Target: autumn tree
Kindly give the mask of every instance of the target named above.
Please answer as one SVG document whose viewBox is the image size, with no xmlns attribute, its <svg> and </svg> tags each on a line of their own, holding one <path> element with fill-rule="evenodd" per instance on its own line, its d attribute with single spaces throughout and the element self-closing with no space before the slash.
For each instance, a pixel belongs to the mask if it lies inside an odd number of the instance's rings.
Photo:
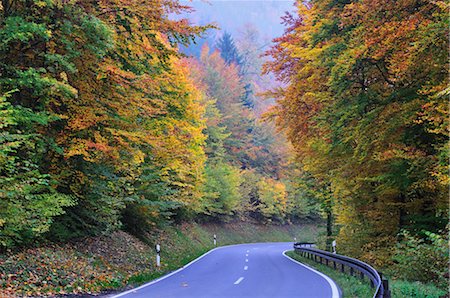
<svg viewBox="0 0 450 298">
<path fill-rule="evenodd" d="M 109 50 L 99 64 L 82 62 L 75 81 L 82 100 L 70 103 L 70 117 L 75 122 L 68 124 L 69 134 L 65 134 L 61 140 L 68 148 L 65 160 L 81 180 L 76 180 L 84 204 L 79 204 L 71 210 L 70 215 L 62 218 L 64 227 L 76 227 L 77 223 L 84 224 L 92 222 L 94 226 L 90 230 L 103 230 L 117 227 L 122 222 L 128 222 L 128 217 L 151 218 L 148 214 L 169 214 L 167 209 L 192 212 L 199 208 L 199 185 L 202 180 L 202 171 L 204 158 L 201 114 L 204 110 L 196 101 L 196 90 L 187 77 L 187 71 L 177 56 L 176 43 L 187 43 L 204 29 L 197 27 L 189 27 L 185 20 L 173 21 L 168 19 L 168 13 L 175 13 L 186 8 L 175 1 L 162 2 L 156 1 L 149 5 L 134 1 L 103 1 L 96 4 L 91 8 L 113 32 L 115 48 Z M 155 197 L 161 187 L 166 190 Z M 95 80 L 87 79 L 95 73 Z M 130 214 L 130 209 L 135 210 L 136 214 Z M 84 116 L 89 111 L 91 118 Z M 77 125 L 80 120 L 84 125 Z"/>
<path fill-rule="evenodd" d="M 206 28 L 192 27 L 184 20 L 170 20 L 168 15 L 189 9 L 175 1 L 153 1 L 149 2 L 113 1 L 82 1 L 66 3 L 55 1 L 3 1 L 0 34 L 4 38 L 0 49 L 1 63 L 0 94 L 7 94 L 2 99 L 2 108 L 8 116 L 2 126 L 2 184 L 2 234 L 3 245 L 12 245 L 19 242 L 22 237 L 32 238 L 50 230 L 49 236 L 61 239 L 117 229 L 136 211 L 144 218 L 158 218 L 159 214 L 166 216 L 170 213 L 193 213 L 199 210 L 204 159 L 203 144 L 203 106 L 198 102 L 197 91 L 188 77 L 186 68 L 179 59 L 176 45 L 188 43 Z M 33 199 L 33 203 L 25 204 L 25 200 Z M 14 170 L 11 163 L 18 165 Z M 159 193 L 160 188 L 168 190 Z"/>
<path fill-rule="evenodd" d="M 2 1 L 0 24 L 0 34 L 2 41 L 0 48 L 0 94 L 8 96 L 2 98 L 2 141 L 2 159 L 0 171 L 1 195 L 1 216 L 2 228 L 0 234 L 2 246 L 9 246 L 31 240 L 48 231 L 56 215 L 64 214 L 64 207 L 71 206 L 79 199 L 62 186 L 60 181 L 64 171 L 53 172 L 53 156 L 62 157 L 64 149 L 58 144 L 57 137 L 63 132 L 61 124 L 67 119 L 67 114 L 56 109 L 63 101 L 77 101 L 78 92 L 67 77 L 76 72 L 75 61 L 84 55 L 82 49 L 88 49 L 101 57 L 110 46 L 110 31 L 99 19 L 85 12 L 82 8 L 72 5 L 65 7 L 54 2 Z"/>
<path fill-rule="evenodd" d="M 335 204 L 334 208 L 340 228 L 338 241 L 346 244 L 343 252 L 367 260 L 376 265 L 388 265 L 397 234 L 402 228 L 420 234 L 422 230 L 437 231 L 445 226 L 444 214 L 447 214 L 448 176 L 441 173 L 442 153 L 448 151 L 445 139 L 448 132 L 447 111 L 440 108 L 448 83 L 447 72 L 448 20 L 443 18 L 447 7 L 441 2 L 394 1 L 359 1 L 339 2 L 318 0 L 298 5 L 297 15 L 286 15 L 285 22 L 287 27 L 285 35 L 275 41 L 275 46 L 267 53 L 274 59 L 266 64 L 266 70 L 272 71 L 286 86 L 269 93 L 278 99 L 278 105 L 271 111 L 279 127 L 284 128 L 295 148 L 302 167 L 316 178 L 330 184 Z"/>
</svg>

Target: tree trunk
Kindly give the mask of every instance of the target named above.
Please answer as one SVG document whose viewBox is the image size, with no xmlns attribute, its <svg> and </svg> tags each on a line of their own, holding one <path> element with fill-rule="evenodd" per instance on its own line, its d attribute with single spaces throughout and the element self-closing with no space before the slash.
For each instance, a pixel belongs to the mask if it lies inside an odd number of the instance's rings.
<svg viewBox="0 0 450 298">
<path fill-rule="evenodd" d="M 326 250 L 328 251 L 332 251 L 332 247 L 331 242 L 332 244 L 332 232 L 333 218 L 332 209 L 329 202 L 328 204 L 327 202 L 327 208 L 326 212 L 327 216 L 327 225 L 326 230 L 327 228 L 326 246 Z"/>
</svg>

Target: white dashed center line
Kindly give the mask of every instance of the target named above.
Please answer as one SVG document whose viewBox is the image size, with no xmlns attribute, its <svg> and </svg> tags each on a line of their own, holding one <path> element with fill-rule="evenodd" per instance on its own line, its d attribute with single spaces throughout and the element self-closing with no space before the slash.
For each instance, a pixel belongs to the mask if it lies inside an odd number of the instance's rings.
<svg viewBox="0 0 450 298">
<path fill-rule="evenodd" d="M 233 283 L 236 285 L 239 284 L 244 278 L 245 277 L 241 277 Z"/>
<path fill-rule="evenodd" d="M 244 270 L 248 270 L 248 266 L 244 266 Z"/>
<path fill-rule="evenodd" d="M 248 262 L 248 259 L 245 259 L 245 262 Z"/>
<path fill-rule="evenodd" d="M 246 254 L 246 257 L 248 257 L 248 254 Z"/>
</svg>

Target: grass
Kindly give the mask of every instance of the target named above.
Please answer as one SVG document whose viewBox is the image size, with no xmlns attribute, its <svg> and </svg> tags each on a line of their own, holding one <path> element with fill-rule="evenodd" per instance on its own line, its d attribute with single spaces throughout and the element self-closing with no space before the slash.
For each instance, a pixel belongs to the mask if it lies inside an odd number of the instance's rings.
<svg viewBox="0 0 450 298">
<path fill-rule="evenodd" d="M 432 284 L 426 284 L 419 282 L 415 282 L 400 280 L 392 280 L 390 284 L 392 296 L 394 298 L 419 297 L 428 298 L 437 298 L 448 297 L 449 293 L 446 291 L 438 288 Z"/>
<path fill-rule="evenodd" d="M 363 281 L 359 278 L 349 275 L 341 273 L 325 265 L 319 264 L 314 261 L 307 258 L 301 256 L 293 251 L 286 252 L 288 256 L 321 272 L 325 274 L 334 280 L 339 286 L 342 291 L 343 297 L 347 298 L 348 297 L 373 297 L 374 291 L 370 286 L 369 281 Z"/>
<path fill-rule="evenodd" d="M 360 298 L 373 297 L 374 291 L 367 280 L 363 281 L 357 277 L 351 276 L 347 273 L 342 273 L 332 268 L 301 256 L 293 251 L 288 251 L 287 255 L 325 274 L 334 280 L 342 290 L 344 298 L 351 297 L 356 297 Z M 402 280 L 389 280 L 389 284 L 392 298 L 411 298 L 415 297 L 420 298 L 437 298 L 448 297 L 448 293 L 432 284 L 424 284 L 419 282 L 415 282 Z"/>
</svg>

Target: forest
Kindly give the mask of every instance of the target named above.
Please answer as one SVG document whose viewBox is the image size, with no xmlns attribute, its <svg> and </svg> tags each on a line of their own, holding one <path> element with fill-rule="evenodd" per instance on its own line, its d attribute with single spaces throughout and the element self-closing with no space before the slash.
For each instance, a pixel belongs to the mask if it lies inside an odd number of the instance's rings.
<svg viewBox="0 0 450 298">
<path fill-rule="evenodd" d="M 319 192 L 323 194 L 324 201 L 337 227 L 336 238 L 341 245 L 340 251 L 380 267 L 391 268 L 398 274 L 413 279 L 436 280 L 445 288 L 448 280 L 448 224 L 449 178 L 448 169 L 449 147 L 448 137 L 449 127 L 448 36 L 449 32 L 448 3 L 441 1 L 372 1 L 319 0 L 297 4 L 297 14 L 287 14 L 283 19 L 286 27 L 285 34 L 274 41 L 274 46 L 266 53 L 273 59 L 265 65 L 265 71 L 274 73 L 279 80 L 285 83 L 284 87 L 271 90 L 268 95 L 279 99 L 268 115 L 276 121 L 277 125 L 285 130 L 295 150 L 298 164 L 308 175 Z M 436 265 L 432 270 L 428 266 L 429 261 Z"/>
<path fill-rule="evenodd" d="M 186 45 L 202 35 L 209 27 L 190 26 L 185 19 L 176 21 L 169 19 L 167 15 L 190 9 L 174 1 L 151 1 L 151 6 L 132 1 L 79 1 L 72 3 L 53 1 L 5 1 L 3 5 L 1 61 L 2 123 L 1 146 L 1 244 L 3 249 L 31 244 L 42 239 L 64 241 L 73 238 L 124 229 L 137 235 L 162 224 L 189 220 L 195 217 L 205 221 L 226 221 L 244 215 L 260 222 L 288 222 L 300 217 L 317 217 L 314 202 L 304 202 L 305 208 L 299 209 L 299 187 L 285 177 L 296 171 L 285 139 L 271 124 L 261 121 L 255 100 L 255 89 L 249 69 L 260 68 L 257 57 L 239 54 L 231 35 L 225 34 L 211 50 L 205 44 L 198 59 L 182 55 L 178 50 L 178 45 Z"/>
<path fill-rule="evenodd" d="M 1 0 L 0 14 L 0 253 L 55 242 L 61 243 L 89 236 L 108 235 L 121 229 L 139 238 L 152 230 L 189 221 L 223 223 L 240 220 L 266 225 L 281 225 L 305 221 L 327 222 L 327 233 L 321 240 L 325 246 L 336 239 L 341 253 L 366 261 L 380 268 L 389 268 L 391 275 L 426 282 L 431 280 L 443 288 L 447 283 L 448 255 L 449 145 L 448 100 L 450 93 L 448 78 L 449 4 L 444 1 L 316 0 L 296 3 L 295 11 L 282 17 L 285 33 L 273 41 L 269 50 L 263 51 L 256 30 L 249 26 L 239 38 L 224 31 L 212 44 L 200 42 L 209 32 L 221 29 L 214 25 L 194 25 L 188 19 L 171 17 L 192 12 L 191 6 L 176 0 Z M 183 49 L 199 43 L 203 45 L 191 54 Z"/>
</svg>

